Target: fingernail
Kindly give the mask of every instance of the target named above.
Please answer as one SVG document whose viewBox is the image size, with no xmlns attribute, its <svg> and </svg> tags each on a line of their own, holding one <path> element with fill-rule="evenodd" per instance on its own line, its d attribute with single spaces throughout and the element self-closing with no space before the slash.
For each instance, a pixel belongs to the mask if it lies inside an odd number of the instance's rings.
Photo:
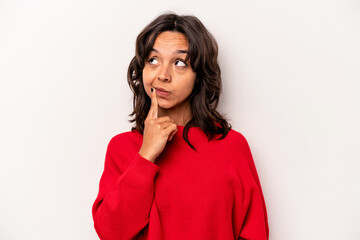
<svg viewBox="0 0 360 240">
<path fill-rule="evenodd" d="M 151 88 L 151 92 L 153 92 L 153 88 Z"/>
</svg>

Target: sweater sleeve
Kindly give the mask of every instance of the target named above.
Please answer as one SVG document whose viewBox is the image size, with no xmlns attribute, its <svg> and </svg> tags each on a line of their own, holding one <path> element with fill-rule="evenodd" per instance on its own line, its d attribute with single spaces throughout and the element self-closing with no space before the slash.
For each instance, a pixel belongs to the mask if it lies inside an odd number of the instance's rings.
<svg viewBox="0 0 360 240">
<path fill-rule="evenodd" d="M 242 150 L 243 154 L 245 167 L 247 174 L 244 174 L 246 177 L 242 179 L 244 185 L 245 193 L 244 201 L 243 205 L 246 210 L 244 221 L 240 233 L 239 240 L 269 240 L 269 231 L 267 213 L 265 202 L 260 182 L 255 165 L 249 146 L 245 138 L 243 138 Z"/>
<path fill-rule="evenodd" d="M 92 207 L 92 212 L 95 230 L 100 238 L 104 240 L 119 239 L 129 240 L 135 238 L 148 223 L 150 211 L 154 196 L 154 178 L 159 169 L 157 165 L 144 158 L 136 152 L 136 154 L 128 154 L 130 146 L 126 146 L 126 142 L 116 143 L 113 138 L 108 145 L 105 159 L 104 170 L 100 180 L 98 195 Z"/>
</svg>

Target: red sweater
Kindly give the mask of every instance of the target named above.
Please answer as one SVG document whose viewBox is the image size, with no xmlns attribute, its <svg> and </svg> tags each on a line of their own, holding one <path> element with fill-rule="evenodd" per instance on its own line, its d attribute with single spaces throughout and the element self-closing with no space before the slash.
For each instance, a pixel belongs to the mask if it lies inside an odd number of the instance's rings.
<svg viewBox="0 0 360 240">
<path fill-rule="evenodd" d="M 126 132 L 113 137 L 109 143 L 106 154 L 104 170 L 100 181 L 99 192 L 92 209 L 94 225 L 100 239 L 109 240 L 115 239 L 120 240 L 142 239 L 151 240 L 231 240 L 235 239 L 260 240 L 267 240 L 269 233 L 266 208 L 259 180 L 248 144 L 244 136 L 232 129 L 224 139 L 208 141 L 205 135 L 200 128 L 192 127 L 189 131 L 189 140 L 197 150 L 197 153 L 182 139 L 183 126 L 178 126 L 178 131 L 170 143 L 169 141 L 164 150 L 159 156 L 154 163 L 149 161 L 138 154 L 142 143 L 142 135 L 137 131 Z"/>
</svg>

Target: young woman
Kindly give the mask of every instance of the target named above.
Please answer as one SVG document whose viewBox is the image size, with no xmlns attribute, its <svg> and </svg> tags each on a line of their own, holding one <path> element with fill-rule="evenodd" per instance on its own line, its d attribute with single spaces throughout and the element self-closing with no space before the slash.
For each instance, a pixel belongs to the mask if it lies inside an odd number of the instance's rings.
<svg viewBox="0 0 360 240">
<path fill-rule="evenodd" d="M 136 53 L 129 66 L 128 73 L 128 82 L 134 94 L 132 120 L 135 124 L 131 131 L 119 134 L 112 138 L 108 145 L 105 161 L 104 171 L 100 181 L 99 192 L 92 209 L 95 229 L 101 239 L 116 239 L 127 240 L 136 239 L 159 240 L 163 239 L 202 240 L 216 239 L 223 240 L 238 239 L 267 240 L 269 233 L 266 208 L 259 180 L 248 143 L 242 134 L 232 129 L 230 125 L 216 109 L 218 104 L 221 87 L 221 76 L 217 58 L 218 50 L 216 41 L 199 20 L 193 16 L 180 16 L 170 12 L 159 16 L 147 26 L 138 36 L 136 42 Z"/>
</svg>

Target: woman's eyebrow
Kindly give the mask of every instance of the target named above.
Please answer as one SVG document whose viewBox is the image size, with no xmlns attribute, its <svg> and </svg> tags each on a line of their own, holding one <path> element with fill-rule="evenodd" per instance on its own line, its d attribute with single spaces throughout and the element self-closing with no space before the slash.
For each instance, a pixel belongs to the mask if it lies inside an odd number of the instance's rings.
<svg viewBox="0 0 360 240">
<path fill-rule="evenodd" d="M 188 54 L 188 51 L 186 50 L 178 50 L 174 52 L 174 53 L 178 54 L 182 54 L 183 53 Z"/>
<path fill-rule="evenodd" d="M 178 54 L 188 54 L 188 50 L 176 50 L 173 54 L 173 55 Z M 160 52 L 156 49 L 152 48 L 150 51 L 153 52 L 158 53 Z"/>
</svg>

